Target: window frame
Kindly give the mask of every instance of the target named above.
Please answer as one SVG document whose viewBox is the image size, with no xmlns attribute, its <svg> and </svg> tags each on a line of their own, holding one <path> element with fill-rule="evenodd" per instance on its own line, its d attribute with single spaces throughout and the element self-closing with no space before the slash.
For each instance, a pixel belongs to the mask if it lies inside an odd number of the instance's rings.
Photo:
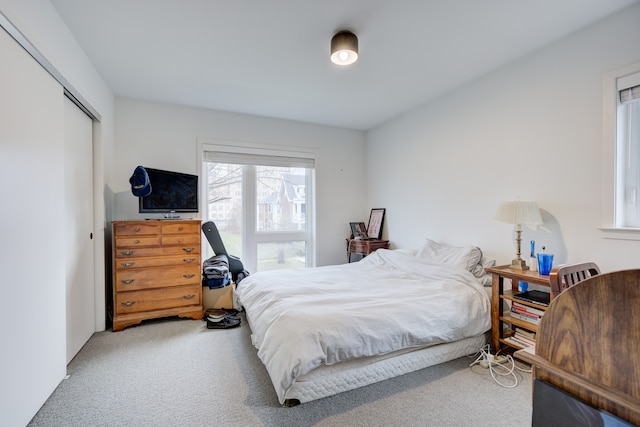
<svg viewBox="0 0 640 427">
<path fill-rule="evenodd" d="M 640 72 L 640 61 L 628 65 L 611 71 L 605 74 L 603 78 L 603 134 L 602 157 L 603 179 L 601 215 L 602 224 L 599 228 L 603 238 L 623 240 L 640 240 L 640 228 L 628 227 L 621 227 L 616 225 L 617 183 L 617 124 L 618 96 L 617 79 Z"/>
<path fill-rule="evenodd" d="M 306 204 L 306 229 L 303 233 L 299 231 L 267 232 L 257 231 L 255 213 L 251 209 L 256 203 L 243 204 L 243 235 L 248 237 L 243 239 L 243 263 L 249 271 L 256 271 L 258 244 L 293 240 L 306 242 L 306 267 L 316 267 L 316 247 L 315 186 L 315 165 L 312 172 L 306 174 L 307 197 Z M 303 148 L 245 142 L 220 140 L 205 138 L 197 138 L 197 172 L 201 183 L 207 182 L 204 172 L 205 152 L 214 152 L 237 153 L 243 155 L 276 156 L 310 159 L 317 165 L 317 151 L 307 147 Z M 200 210 L 202 218 L 205 218 L 207 194 L 206 185 L 201 184 L 200 193 Z M 243 183 L 243 194 L 247 194 L 248 186 L 255 186 L 255 179 L 245 179 Z M 208 242 L 203 238 L 202 247 L 202 253 L 206 253 Z"/>
</svg>

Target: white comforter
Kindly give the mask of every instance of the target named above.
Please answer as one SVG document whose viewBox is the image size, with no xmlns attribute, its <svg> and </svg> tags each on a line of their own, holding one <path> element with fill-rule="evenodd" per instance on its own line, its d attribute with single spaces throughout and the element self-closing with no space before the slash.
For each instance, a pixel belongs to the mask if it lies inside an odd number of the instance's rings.
<svg viewBox="0 0 640 427">
<path fill-rule="evenodd" d="M 405 348 L 417 347 L 455 341 L 480 334 L 490 329 L 490 301 L 481 284 L 472 274 L 463 269 L 435 263 L 397 251 L 379 250 L 356 263 L 299 270 L 270 271 L 253 274 L 244 279 L 238 287 L 237 293 L 251 323 L 254 343 L 258 349 L 258 356 L 267 368 L 280 402 L 284 402 L 286 393 L 296 379 L 323 364 L 332 364 L 351 359 L 384 354 Z"/>
</svg>

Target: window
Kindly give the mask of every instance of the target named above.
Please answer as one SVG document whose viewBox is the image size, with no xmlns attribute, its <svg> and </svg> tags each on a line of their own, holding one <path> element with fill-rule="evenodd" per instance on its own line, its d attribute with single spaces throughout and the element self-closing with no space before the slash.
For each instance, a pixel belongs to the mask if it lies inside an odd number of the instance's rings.
<svg viewBox="0 0 640 427">
<path fill-rule="evenodd" d="M 600 229 L 604 238 L 631 240 L 640 240 L 640 98 L 640 61 L 604 74 L 603 146 L 602 157 L 603 174 L 602 223 Z"/>
<path fill-rule="evenodd" d="M 617 79 L 618 98 L 616 116 L 616 226 L 640 228 L 640 168 L 640 73 L 639 73 Z"/>
<path fill-rule="evenodd" d="M 204 144 L 202 148 L 202 182 L 206 183 L 203 201 L 203 220 L 211 220 L 216 223 L 228 252 L 241 258 L 245 267 L 251 272 L 288 268 L 302 268 L 315 265 L 314 235 L 313 212 L 314 154 L 261 148 L 234 144 L 234 146 Z"/>
</svg>

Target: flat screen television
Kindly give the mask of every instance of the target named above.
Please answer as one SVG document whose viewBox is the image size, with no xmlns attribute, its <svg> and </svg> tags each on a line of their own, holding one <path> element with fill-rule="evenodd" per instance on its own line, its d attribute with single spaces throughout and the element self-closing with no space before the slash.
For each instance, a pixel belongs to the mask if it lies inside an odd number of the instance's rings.
<svg viewBox="0 0 640 427">
<path fill-rule="evenodd" d="M 177 212 L 198 212 L 198 176 L 194 175 L 170 171 L 149 168 L 145 168 L 148 174 L 151 186 L 151 193 L 147 196 L 139 197 L 139 213 L 164 213 L 166 218 L 176 217 L 170 214 Z"/>
</svg>

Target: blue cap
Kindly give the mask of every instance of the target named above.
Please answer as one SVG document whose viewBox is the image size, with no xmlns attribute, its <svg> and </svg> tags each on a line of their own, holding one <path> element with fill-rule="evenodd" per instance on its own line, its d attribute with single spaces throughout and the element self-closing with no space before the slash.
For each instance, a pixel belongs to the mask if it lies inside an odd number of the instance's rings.
<svg viewBox="0 0 640 427">
<path fill-rule="evenodd" d="M 137 166 L 129 180 L 131 186 L 131 190 L 134 196 L 142 197 L 151 194 L 151 186 L 148 174 L 144 167 L 140 166 Z"/>
</svg>

